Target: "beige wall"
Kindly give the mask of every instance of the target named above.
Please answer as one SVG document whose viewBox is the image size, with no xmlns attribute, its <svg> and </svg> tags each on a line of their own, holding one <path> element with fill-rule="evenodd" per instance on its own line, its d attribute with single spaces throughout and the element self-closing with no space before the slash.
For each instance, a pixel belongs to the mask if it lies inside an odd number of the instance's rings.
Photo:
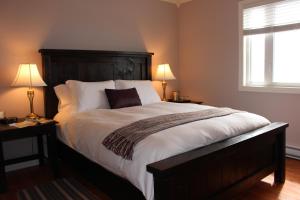
<svg viewBox="0 0 300 200">
<path fill-rule="evenodd" d="M 23 117 L 29 112 L 28 103 L 26 96 L 26 88 L 12 88 L 9 86 L 13 80 L 20 63 L 29 62 L 41 65 L 41 60 L 38 50 L 42 48 L 89 49 L 102 50 L 146 51 L 154 52 L 153 63 L 154 67 L 163 62 L 169 62 L 176 76 L 178 76 L 178 72 L 177 68 L 178 64 L 177 9 L 174 5 L 156 0 L 1 0 L 0 5 L 0 111 L 5 111 L 8 116 L 14 116 Z M 36 113 L 43 115 L 43 100 L 42 91 L 40 88 L 36 95 L 35 102 Z M 6 149 L 8 157 L 14 157 L 14 153 L 12 145 L 8 145 Z M 169 91 L 173 88 L 177 88 L 177 82 L 173 80 L 170 84 Z"/>
<path fill-rule="evenodd" d="M 287 145 L 294 146 L 300 148 L 300 108 L 299 104 L 300 100 L 300 95 L 294 94 L 280 94 L 247 92 L 240 92 L 238 89 L 238 70 L 239 72 L 238 59 L 238 0 L 193 0 L 192 2 L 182 5 L 179 10 L 179 41 L 180 89 L 182 93 L 189 96 L 194 99 L 202 100 L 209 104 L 220 106 L 230 106 L 239 109 L 246 110 L 263 115 L 273 121 L 282 121 L 291 123 L 287 135 Z"/>
<path fill-rule="evenodd" d="M 5 110 L 8 116 L 23 116 L 29 112 L 25 88 L 13 88 L 9 87 L 16 73 L 19 64 L 25 62 L 33 62 L 41 65 L 41 59 L 37 49 L 44 48 L 55 48 L 138 51 L 150 51 L 155 53 L 153 60 L 154 68 L 158 63 L 169 62 L 175 75 L 179 80 L 170 82 L 169 91 L 177 88 L 180 79 L 180 89 L 183 95 L 187 95 L 192 99 L 203 100 L 209 104 L 221 106 L 229 106 L 254 112 L 265 116 L 274 121 L 285 121 L 290 123 L 287 138 L 288 145 L 300 147 L 300 136 L 298 132 L 300 128 L 300 116 L 299 95 L 246 92 L 238 92 L 238 0 L 194 0 L 181 6 L 178 11 L 175 5 L 155 0 L 18 0 L 1 0 L 0 9 L 0 111 Z M 32 152 L 31 143 L 27 140 L 17 144 L 11 143 L 5 144 L 6 157 L 14 157 L 19 152 L 26 154 Z M 42 90 L 38 89 L 34 105 L 38 114 L 43 114 L 43 101 Z"/>
</svg>

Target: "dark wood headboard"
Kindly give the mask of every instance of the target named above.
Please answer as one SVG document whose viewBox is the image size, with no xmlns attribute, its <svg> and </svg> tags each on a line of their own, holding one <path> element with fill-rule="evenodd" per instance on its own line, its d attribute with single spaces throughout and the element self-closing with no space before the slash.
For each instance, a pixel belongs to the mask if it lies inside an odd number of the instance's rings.
<svg viewBox="0 0 300 200">
<path fill-rule="evenodd" d="M 41 49 L 38 51 L 42 54 L 43 74 L 43 78 L 47 85 L 44 90 L 45 104 L 45 116 L 48 118 L 53 118 L 57 112 L 58 100 L 55 94 L 53 87 L 59 84 L 65 83 L 66 80 L 77 80 L 89 82 L 121 79 L 128 80 L 151 80 L 151 62 L 153 53 L 139 52 L 102 51 L 88 50 L 69 50 L 47 49 Z"/>
</svg>

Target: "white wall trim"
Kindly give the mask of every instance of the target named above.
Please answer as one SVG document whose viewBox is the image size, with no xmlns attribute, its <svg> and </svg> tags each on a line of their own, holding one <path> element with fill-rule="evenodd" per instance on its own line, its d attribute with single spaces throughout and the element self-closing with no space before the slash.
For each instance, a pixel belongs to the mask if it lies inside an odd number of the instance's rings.
<svg viewBox="0 0 300 200">
<path fill-rule="evenodd" d="M 170 3 L 176 4 L 178 8 L 179 8 L 181 4 L 186 3 L 190 1 L 193 1 L 191 0 L 160 0 L 163 1 Z"/>
<path fill-rule="evenodd" d="M 296 147 L 290 146 L 286 146 L 286 156 L 292 158 L 299 159 L 300 161 L 300 149 Z"/>
<path fill-rule="evenodd" d="M 39 161 L 37 160 L 31 160 L 33 161 L 28 161 L 20 163 L 9 165 L 5 167 L 5 171 L 8 172 L 17 170 L 29 167 L 31 167 L 39 165 Z"/>
<path fill-rule="evenodd" d="M 243 92 L 252 92 L 275 93 L 295 94 L 300 94 L 300 87 L 295 87 L 271 86 L 243 86 L 240 81 L 239 87 L 239 91 Z M 241 76 L 240 79 L 241 81 Z"/>
</svg>

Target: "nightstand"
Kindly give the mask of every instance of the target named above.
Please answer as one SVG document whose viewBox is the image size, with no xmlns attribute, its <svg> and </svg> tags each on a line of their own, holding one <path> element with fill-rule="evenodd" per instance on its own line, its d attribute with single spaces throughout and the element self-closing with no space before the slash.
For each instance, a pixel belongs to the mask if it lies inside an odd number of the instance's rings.
<svg viewBox="0 0 300 200">
<path fill-rule="evenodd" d="M 173 99 L 168 99 L 168 102 L 179 103 L 190 103 L 199 104 L 203 104 L 203 102 L 201 101 L 185 100 L 177 101 L 171 100 Z"/>
<path fill-rule="evenodd" d="M 7 188 L 7 185 L 5 171 L 5 166 L 8 165 L 26 161 L 38 159 L 40 165 L 44 165 L 44 158 L 43 135 L 46 135 L 47 140 L 48 160 L 51 167 L 55 176 L 58 174 L 57 156 L 56 141 L 56 124 L 55 120 L 45 124 L 41 124 L 33 126 L 29 126 L 24 128 L 19 128 L 13 127 L 6 125 L 0 124 L 0 192 L 5 192 Z M 4 159 L 3 150 L 3 142 L 26 138 L 30 137 L 37 137 L 38 149 L 38 153 L 33 155 L 6 160 Z"/>
</svg>

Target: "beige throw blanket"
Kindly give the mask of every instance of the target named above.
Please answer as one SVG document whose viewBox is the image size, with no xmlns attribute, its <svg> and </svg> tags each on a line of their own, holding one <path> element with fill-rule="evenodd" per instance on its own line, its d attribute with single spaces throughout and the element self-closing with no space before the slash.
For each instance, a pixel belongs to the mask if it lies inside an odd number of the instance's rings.
<svg viewBox="0 0 300 200">
<path fill-rule="evenodd" d="M 166 129 L 196 121 L 219 117 L 228 115 L 242 111 L 235 110 L 228 108 L 213 108 L 200 111 L 163 115 L 146 119 L 140 120 L 123 127 L 116 130 L 107 136 L 103 141 L 103 145 L 108 149 L 112 151 L 117 155 L 121 156 L 125 159 L 132 160 L 133 155 L 134 151 L 134 146 L 139 142 L 150 135 Z"/>
</svg>

